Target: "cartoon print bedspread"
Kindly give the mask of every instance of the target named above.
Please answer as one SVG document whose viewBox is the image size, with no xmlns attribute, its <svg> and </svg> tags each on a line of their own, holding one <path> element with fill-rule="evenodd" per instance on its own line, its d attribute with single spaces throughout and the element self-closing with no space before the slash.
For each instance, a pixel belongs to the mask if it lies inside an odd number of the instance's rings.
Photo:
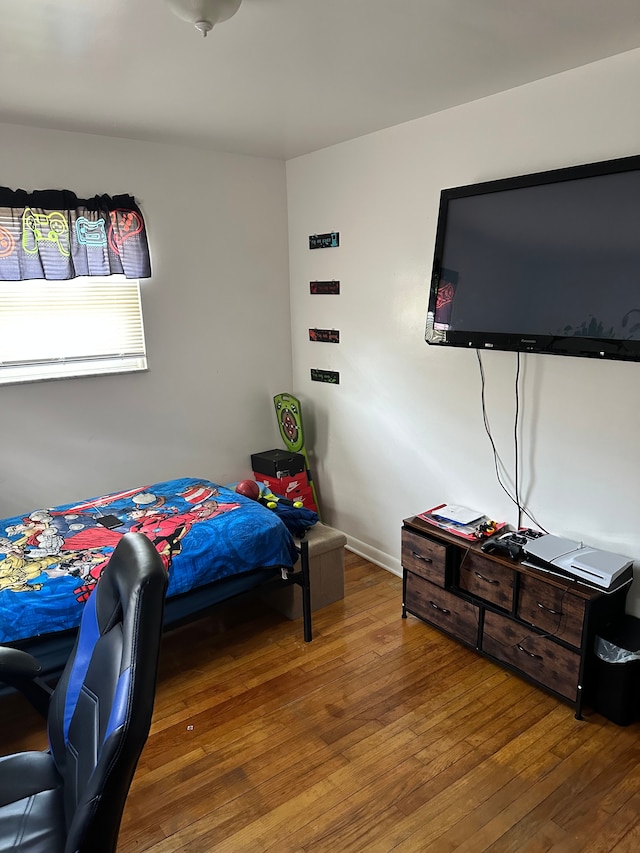
<svg viewBox="0 0 640 853">
<path fill-rule="evenodd" d="M 75 627 L 79 624 L 82 607 L 121 536 L 129 530 L 142 533 L 152 540 L 169 570 L 168 596 L 189 591 L 209 582 L 262 567 L 294 565 L 297 554 L 292 536 L 278 517 L 265 507 L 224 487 L 202 479 L 184 478 L 154 484 L 0 521 L 0 642 L 9 642 Z"/>
</svg>

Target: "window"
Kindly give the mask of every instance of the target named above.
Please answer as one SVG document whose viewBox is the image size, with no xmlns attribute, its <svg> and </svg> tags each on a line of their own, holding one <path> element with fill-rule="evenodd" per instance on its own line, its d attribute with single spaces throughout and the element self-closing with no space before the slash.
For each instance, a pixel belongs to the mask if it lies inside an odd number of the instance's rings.
<svg viewBox="0 0 640 853">
<path fill-rule="evenodd" d="M 30 280 L 0 283 L 0 384 L 66 377 L 138 371 L 146 369 L 147 365 L 139 282 L 119 276 L 77 278 L 67 281 Z"/>
<path fill-rule="evenodd" d="M 0 385 L 56 378 L 139 371 L 147 368 L 139 280 L 152 275 L 144 220 L 136 200 L 130 195 L 99 195 L 82 200 L 69 190 L 40 190 L 29 192 L 0 187 Z"/>
</svg>

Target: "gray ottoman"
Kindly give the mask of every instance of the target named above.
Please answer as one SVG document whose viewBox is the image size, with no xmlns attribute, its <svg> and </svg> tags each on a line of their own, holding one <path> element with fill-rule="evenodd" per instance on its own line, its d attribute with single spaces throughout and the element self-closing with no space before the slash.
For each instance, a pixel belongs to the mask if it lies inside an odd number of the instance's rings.
<svg viewBox="0 0 640 853">
<path fill-rule="evenodd" d="M 319 522 L 307 531 L 306 538 L 309 544 L 309 563 L 311 602 L 311 609 L 314 611 L 344 598 L 344 547 L 347 541 L 346 535 L 340 531 Z M 302 617 L 302 591 L 296 584 L 279 589 L 269 590 L 261 594 L 261 598 L 291 620 Z"/>
</svg>

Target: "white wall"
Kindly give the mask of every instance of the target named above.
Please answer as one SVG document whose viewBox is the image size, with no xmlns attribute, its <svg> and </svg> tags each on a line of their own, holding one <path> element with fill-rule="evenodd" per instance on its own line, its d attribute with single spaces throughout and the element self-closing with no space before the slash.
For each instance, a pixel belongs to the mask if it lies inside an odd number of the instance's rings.
<svg viewBox="0 0 640 853">
<path fill-rule="evenodd" d="M 640 50 L 610 59 L 287 162 L 294 375 L 294 390 L 302 399 L 325 520 L 345 530 L 354 549 L 398 572 L 401 520 L 443 501 L 474 506 L 494 518 L 517 522 L 515 509 L 496 481 L 491 449 L 482 424 L 479 372 L 475 352 L 426 346 L 424 328 L 440 188 L 634 154 L 640 150 L 640 113 L 636 105 L 640 82 Z M 640 444 L 638 440 L 640 365 L 531 354 L 524 358 L 522 429 L 523 486 L 527 505 L 546 530 L 640 559 Z M 514 353 L 485 353 L 488 414 L 499 451 L 513 473 Z M 308 251 L 308 234 L 339 230 L 340 248 Z M 309 296 L 310 280 L 340 279 L 341 296 Z M 309 343 L 308 327 L 339 328 L 340 345 Z M 339 387 L 310 382 L 311 367 L 340 370 Z M 640 615 L 640 604 L 634 599 L 630 609 Z"/>
<path fill-rule="evenodd" d="M 176 476 L 201 476 L 223 484 L 250 475 L 250 453 L 281 446 L 272 401 L 273 394 L 291 389 L 290 309 L 289 305 L 285 168 L 282 162 L 101 137 L 0 125 L 3 186 L 28 189 L 68 188 L 80 195 L 131 193 L 139 200 L 149 231 L 153 277 L 141 283 L 149 372 L 131 375 L 63 380 L 0 388 L 2 420 L 0 470 L 0 517 Z"/>
<path fill-rule="evenodd" d="M 4 186 L 29 188 L 66 187 L 81 194 L 130 192 L 140 200 L 151 239 L 153 278 L 142 284 L 150 370 L 146 374 L 66 380 L 0 388 L 2 454 L 0 458 L 0 516 L 174 476 L 205 476 L 222 483 L 249 475 L 249 453 L 281 445 L 272 411 L 272 394 L 291 389 L 301 397 L 324 519 L 347 532 L 352 547 L 398 572 L 401 519 L 443 500 L 476 506 L 492 516 L 516 522 L 515 510 L 496 482 L 490 447 L 482 427 L 479 374 L 474 353 L 425 345 L 424 324 L 440 188 L 635 153 L 640 149 L 640 114 L 636 107 L 640 78 L 639 50 L 288 162 L 280 162 L 152 144 L 0 125 Z M 548 530 L 640 558 L 638 478 L 640 457 L 637 439 L 639 365 L 546 356 L 525 357 L 522 445 L 525 495 L 530 509 Z M 489 415 L 500 453 L 513 471 L 514 354 L 490 353 L 484 355 Z M 336 229 L 342 235 L 339 249 L 308 251 L 308 235 Z M 334 278 L 343 283 L 340 297 L 310 297 L 309 280 Z M 309 326 L 340 328 L 342 341 L 338 346 L 308 342 Z M 339 369 L 342 383 L 337 387 L 310 382 L 310 367 Z M 640 615 L 639 594 L 630 608 Z"/>
</svg>

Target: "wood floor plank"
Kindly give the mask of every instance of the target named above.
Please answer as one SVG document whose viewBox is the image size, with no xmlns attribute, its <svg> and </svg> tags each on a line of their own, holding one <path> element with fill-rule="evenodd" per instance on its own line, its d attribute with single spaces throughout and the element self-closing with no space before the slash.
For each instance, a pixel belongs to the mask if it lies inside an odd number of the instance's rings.
<svg viewBox="0 0 640 853">
<path fill-rule="evenodd" d="M 153 724 L 129 794 L 120 834 L 119 853 L 487 853 L 638 853 L 640 843 L 640 723 L 621 728 L 586 709 L 585 721 L 576 721 L 572 708 L 411 616 L 401 619 L 402 580 L 346 551 L 345 599 L 314 613 L 314 642 L 303 643 L 300 620 L 290 622 L 255 596 L 220 605 L 210 616 L 167 633 L 164 637 Z M 0 698 L 0 750 L 46 749 L 43 721 L 15 695 Z"/>
<path fill-rule="evenodd" d="M 615 758 L 619 753 L 615 747 L 616 732 L 603 728 L 591 732 L 591 737 L 586 740 L 582 748 L 571 759 L 560 763 L 528 789 L 527 793 L 515 803 L 504 826 L 504 831 L 497 840 L 485 849 L 494 853 L 505 850 L 521 850 L 542 827 L 560 827 L 556 817 L 562 816 L 564 809 L 579 804 L 581 791 L 593 774 L 595 768 L 608 765 L 611 759 L 611 749 Z M 580 826 L 572 841 L 562 841 L 570 852 L 575 841 L 584 846 L 586 840 L 593 838 L 593 834 L 585 826 Z M 602 789 L 597 789 L 601 797 Z"/>
</svg>

